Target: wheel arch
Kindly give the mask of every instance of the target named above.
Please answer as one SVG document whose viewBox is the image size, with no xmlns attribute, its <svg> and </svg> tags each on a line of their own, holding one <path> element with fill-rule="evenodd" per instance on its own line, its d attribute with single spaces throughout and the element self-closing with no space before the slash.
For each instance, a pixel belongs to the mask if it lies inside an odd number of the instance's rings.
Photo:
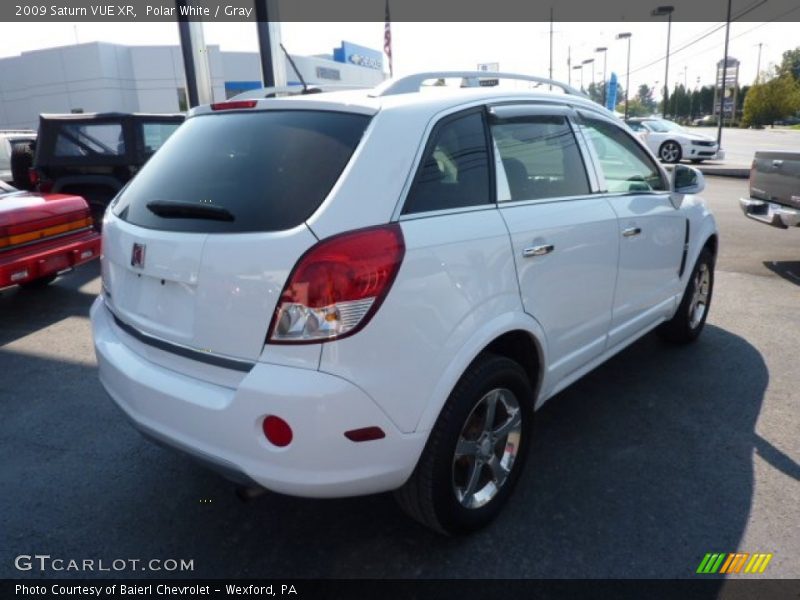
<svg viewBox="0 0 800 600">
<path fill-rule="evenodd" d="M 503 315 L 495 319 L 473 337 L 450 363 L 437 384 L 424 411 L 417 424 L 416 431 L 427 431 L 433 427 L 450 395 L 458 382 L 479 357 L 489 352 L 508 357 L 518 363 L 528 375 L 534 394 L 532 400 L 534 408 L 540 404 L 538 400 L 542 392 L 547 361 L 546 337 L 540 324 L 532 317 L 524 313 L 515 315 Z"/>
</svg>

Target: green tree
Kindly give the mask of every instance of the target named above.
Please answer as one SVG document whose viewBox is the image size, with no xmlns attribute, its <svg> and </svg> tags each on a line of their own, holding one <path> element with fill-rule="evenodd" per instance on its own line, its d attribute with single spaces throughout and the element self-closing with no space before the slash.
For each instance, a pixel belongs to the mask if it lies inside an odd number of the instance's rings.
<svg viewBox="0 0 800 600">
<path fill-rule="evenodd" d="M 743 123 L 747 126 L 759 126 L 768 124 L 772 125 L 777 120 L 790 115 L 800 110 L 800 84 L 790 73 L 783 73 L 763 83 L 754 85 L 749 89 L 744 102 Z"/>
<path fill-rule="evenodd" d="M 585 91 L 589 95 L 590 99 L 599 104 L 603 105 L 603 88 L 602 83 L 590 83 Z"/>
<path fill-rule="evenodd" d="M 629 98 L 628 113 L 628 117 L 638 117 L 650 115 L 653 111 L 643 105 L 638 97 Z M 616 111 L 624 114 L 625 108 L 624 96 L 622 101 L 617 104 Z"/>
<path fill-rule="evenodd" d="M 657 109 L 657 105 L 653 97 L 653 88 L 651 88 L 646 84 L 641 84 L 639 87 L 635 98 L 647 114 L 655 113 Z"/>
<path fill-rule="evenodd" d="M 779 75 L 791 75 L 794 79 L 796 81 L 800 82 L 800 47 L 790 50 L 783 52 L 781 65 L 778 67 Z"/>
<path fill-rule="evenodd" d="M 713 114 L 715 109 L 714 104 L 714 86 L 703 86 L 700 91 L 700 113 L 705 114 Z"/>
</svg>

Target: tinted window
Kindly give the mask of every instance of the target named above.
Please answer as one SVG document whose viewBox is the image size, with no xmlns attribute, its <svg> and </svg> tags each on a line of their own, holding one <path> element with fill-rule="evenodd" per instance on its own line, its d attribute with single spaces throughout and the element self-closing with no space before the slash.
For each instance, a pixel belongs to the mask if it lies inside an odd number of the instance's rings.
<svg viewBox="0 0 800 600">
<path fill-rule="evenodd" d="M 112 156 L 125 154 L 125 143 L 121 124 L 63 124 L 60 129 L 55 143 L 55 157 L 70 157 L 100 155 Z"/>
<path fill-rule="evenodd" d="M 609 192 L 621 192 L 667 190 L 666 184 L 659 169 L 647 154 L 623 129 L 607 122 L 584 117 L 585 132 L 597 155 L 604 174 Z"/>
<path fill-rule="evenodd" d="M 487 204 L 491 202 L 488 157 L 485 132 L 481 113 L 475 112 L 467 115 L 447 120 L 437 127 L 427 148 L 403 210 L 404 214 L 456 208 Z"/>
<path fill-rule="evenodd" d="M 278 231 L 299 225 L 312 214 L 328 194 L 349 160 L 369 121 L 368 116 L 346 113 L 298 110 L 245 112 L 199 116 L 188 120 L 167 140 L 161 150 L 150 159 L 118 199 L 113 212 L 133 224 L 155 229 L 200 232 L 233 232 Z M 234 220 L 228 221 L 155 215 L 146 205 L 154 201 L 212 205 L 230 213 Z"/>
<path fill-rule="evenodd" d="M 179 127 L 180 123 L 147 122 L 142 124 L 143 139 L 144 145 L 144 151 L 145 155 L 149 156 L 156 152 L 175 131 Z"/>
<path fill-rule="evenodd" d="M 585 168 L 572 131 L 565 116 L 550 115 L 519 118 L 507 121 L 499 121 L 491 126 L 492 132 L 508 182 L 511 200 L 521 200 L 560 197 L 588 194 L 590 190 Z"/>
</svg>

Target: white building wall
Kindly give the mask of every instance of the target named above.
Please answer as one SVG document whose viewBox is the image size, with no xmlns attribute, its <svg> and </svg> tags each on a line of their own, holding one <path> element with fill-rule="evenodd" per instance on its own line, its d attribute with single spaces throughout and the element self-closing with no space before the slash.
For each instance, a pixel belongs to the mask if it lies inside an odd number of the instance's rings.
<svg viewBox="0 0 800 600">
<path fill-rule="evenodd" d="M 179 112 L 179 88 L 186 88 L 180 46 L 125 46 L 101 42 L 81 44 L 26 52 L 18 56 L 0 59 L 0 128 L 37 128 L 39 113 L 66 113 L 79 110 L 86 112 Z M 334 61 L 327 58 L 294 56 L 295 63 L 309 84 L 339 84 L 373 86 L 381 82 L 385 76 L 379 71 Z M 207 46 L 214 101 L 226 99 L 225 81 L 260 81 L 262 77 L 258 53 L 234 52 L 221 52 L 218 46 Z M 319 77 L 319 68 L 338 71 L 340 80 Z M 287 60 L 286 66 L 288 81 L 297 81 L 297 77 Z"/>
</svg>

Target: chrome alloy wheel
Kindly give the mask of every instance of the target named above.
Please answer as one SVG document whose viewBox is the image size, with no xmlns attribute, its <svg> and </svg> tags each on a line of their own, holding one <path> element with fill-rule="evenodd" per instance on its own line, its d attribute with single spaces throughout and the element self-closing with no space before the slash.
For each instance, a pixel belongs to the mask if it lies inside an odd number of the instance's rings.
<svg viewBox="0 0 800 600">
<path fill-rule="evenodd" d="M 673 142 L 667 142 L 661 147 L 660 154 L 660 158 L 664 161 L 668 163 L 674 163 L 678 161 L 680 156 L 681 152 L 680 148 L 677 143 Z"/>
<path fill-rule="evenodd" d="M 710 272 L 708 266 L 702 262 L 694 276 L 694 288 L 693 295 L 688 307 L 689 315 L 689 325 L 694 330 L 702 321 L 707 310 L 709 297 L 710 285 Z"/>
<path fill-rule="evenodd" d="M 466 420 L 459 435 L 452 463 L 452 483 L 454 494 L 462 506 L 475 510 L 485 505 L 493 499 L 507 480 L 519 451 L 522 437 L 522 415 L 519 402 L 513 392 L 504 388 L 496 388 L 485 394 L 475 406 Z"/>
</svg>

